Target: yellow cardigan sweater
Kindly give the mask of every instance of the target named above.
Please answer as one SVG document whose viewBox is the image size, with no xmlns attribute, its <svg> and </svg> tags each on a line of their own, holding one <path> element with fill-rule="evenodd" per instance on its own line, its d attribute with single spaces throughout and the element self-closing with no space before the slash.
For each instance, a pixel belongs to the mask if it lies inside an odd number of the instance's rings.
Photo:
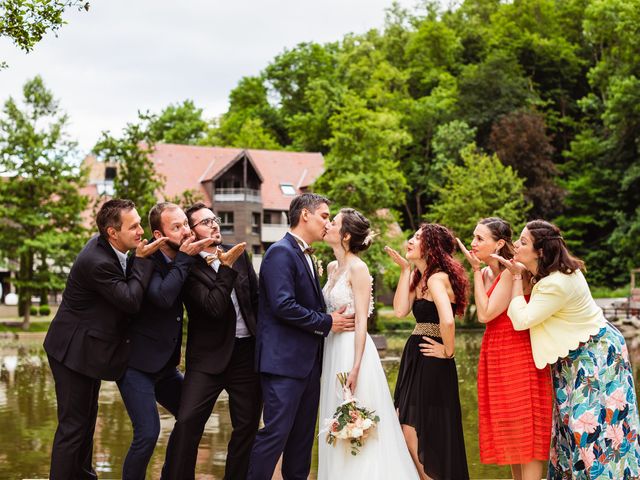
<svg viewBox="0 0 640 480">
<path fill-rule="evenodd" d="M 601 310 L 594 301 L 582 272 L 578 271 L 571 274 L 555 272 L 542 279 L 534 285 L 529 303 L 521 296 L 513 298 L 507 311 L 515 330 L 529 329 L 534 360 L 536 367 L 541 369 L 563 357 L 567 356 L 569 351 L 577 348 L 581 342 L 585 342 L 605 325 L 606 321 Z"/>
</svg>

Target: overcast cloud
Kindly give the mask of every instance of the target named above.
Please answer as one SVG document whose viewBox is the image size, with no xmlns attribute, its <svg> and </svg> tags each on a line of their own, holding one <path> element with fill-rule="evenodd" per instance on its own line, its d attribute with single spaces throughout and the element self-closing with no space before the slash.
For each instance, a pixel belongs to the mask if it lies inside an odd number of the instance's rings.
<svg viewBox="0 0 640 480">
<path fill-rule="evenodd" d="M 70 11 L 66 16 L 69 24 L 62 27 L 57 37 L 50 34 L 29 54 L 24 54 L 6 40 L 0 42 L 0 58 L 8 62 L 10 68 L 0 71 L 0 102 L 4 103 L 8 96 L 20 97 L 22 84 L 39 73 L 70 116 L 71 123 L 69 133 L 78 140 L 83 153 L 92 148 L 103 129 L 118 133 L 127 121 L 135 121 L 138 109 L 157 112 L 169 104 L 191 98 L 210 117 L 226 112 L 228 93 L 243 76 L 256 75 L 279 53 L 301 42 L 313 41 L 322 43 L 341 39 L 348 32 L 360 33 L 383 26 L 385 12 L 392 0 L 240 0 L 230 1 L 206 0 L 92 0 L 89 12 Z M 417 0 L 399 0 L 402 6 L 413 9 Z"/>
</svg>

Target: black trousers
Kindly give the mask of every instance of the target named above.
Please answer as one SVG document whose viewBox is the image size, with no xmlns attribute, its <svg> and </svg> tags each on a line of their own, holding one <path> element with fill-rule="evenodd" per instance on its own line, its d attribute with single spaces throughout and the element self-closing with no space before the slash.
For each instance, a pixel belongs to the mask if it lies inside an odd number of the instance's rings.
<svg viewBox="0 0 640 480">
<path fill-rule="evenodd" d="M 224 478 L 230 480 L 241 480 L 246 478 L 251 449 L 258 429 L 262 406 L 262 398 L 259 375 L 255 371 L 254 363 L 255 341 L 253 337 L 236 339 L 231 359 L 226 369 L 220 374 L 210 374 L 188 369 L 185 373 L 180 405 L 177 420 L 168 443 L 162 478 L 168 480 L 185 480 L 194 479 L 198 447 L 205 425 L 222 390 L 226 390 L 229 396 L 229 407 L 233 431 L 228 446 Z"/>
<path fill-rule="evenodd" d="M 58 426 L 55 433 L 52 450 L 50 474 L 50 480 L 89 479 L 97 479 L 96 473 L 92 466 L 93 439 L 98 409 L 98 398 L 101 381 L 75 372 L 53 358 L 49 355 L 48 359 L 55 383 L 57 406 Z"/>
</svg>

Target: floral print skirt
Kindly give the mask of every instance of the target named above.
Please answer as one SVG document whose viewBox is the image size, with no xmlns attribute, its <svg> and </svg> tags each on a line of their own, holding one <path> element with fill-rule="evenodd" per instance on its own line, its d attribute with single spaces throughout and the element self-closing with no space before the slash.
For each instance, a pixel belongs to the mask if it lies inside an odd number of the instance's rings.
<svg viewBox="0 0 640 480">
<path fill-rule="evenodd" d="M 616 328 L 608 323 L 598 333 L 552 365 L 554 396 L 553 427 L 548 474 L 548 479 L 556 480 L 573 479 L 602 479 L 621 480 L 640 478 L 640 424 L 632 371 L 624 338 Z"/>
</svg>

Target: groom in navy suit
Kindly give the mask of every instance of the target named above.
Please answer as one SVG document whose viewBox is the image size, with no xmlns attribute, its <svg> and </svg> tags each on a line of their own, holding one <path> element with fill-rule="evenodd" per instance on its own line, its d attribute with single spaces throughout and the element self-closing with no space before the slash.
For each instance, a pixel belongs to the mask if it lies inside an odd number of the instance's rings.
<svg viewBox="0 0 640 480">
<path fill-rule="evenodd" d="M 329 201 L 321 195 L 306 193 L 293 199 L 289 210 L 290 230 L 283 239 L 273 244 L 265 254 L 260 270 L 259 297 L 256 343 L 256 365 L 260 373 L 264 402 L 263 418 L 264 426 L 257 434 L 250 460 L 248 480 L 271 480 L 278 459 L 283 453 L 282 472 L 284 480 L 306 480 L 309 474 L 320 390 L 320 377 L 324 337 L 332 330 L 336 332 L 355 330 L 353 316 L 342 315 L 344 308 L 327 315 L 310 244 L 323 239 L 329 222 Z"/>
</svg>

